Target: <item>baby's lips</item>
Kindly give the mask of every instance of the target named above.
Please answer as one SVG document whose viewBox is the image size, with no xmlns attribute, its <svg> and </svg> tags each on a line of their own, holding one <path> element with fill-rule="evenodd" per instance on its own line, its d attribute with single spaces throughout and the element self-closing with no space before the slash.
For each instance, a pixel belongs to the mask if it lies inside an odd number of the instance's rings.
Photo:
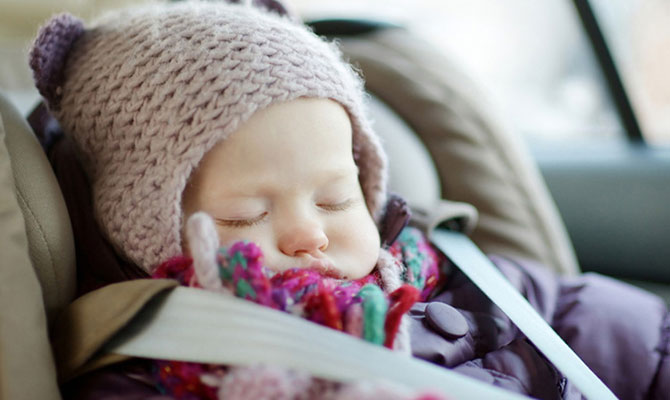
<svg viewBox="0 0 670 400">
<path fill-rule="evenodd" d="M 343 279 L 345 278 L 338 269 L 334 267 L 331 263 L 323 260 L 315 260 L 310 263 L 306 268 L 307 269 L 313 270 L 326 277 L 337 279 Z"/>
</svg>

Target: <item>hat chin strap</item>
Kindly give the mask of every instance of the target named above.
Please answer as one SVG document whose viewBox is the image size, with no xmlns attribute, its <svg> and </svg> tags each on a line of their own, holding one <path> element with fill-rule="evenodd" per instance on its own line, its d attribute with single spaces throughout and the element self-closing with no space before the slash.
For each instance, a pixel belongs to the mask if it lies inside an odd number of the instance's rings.
<svg viewBox="0 0 670 400">
<path fill-rule="evenodd" d="M 197 282 L 205 289 L 215 291 L 224 291 L 229 292 L 223 286 L 219 276 L 216 258 L 216 254 L 219 247 L 219 239 L 213 219 L 206 212 L 197 212 L 189 216 L 186 225 L 186 235 L 188 242 L 190 255 L 193 260 L 193 266 Z"/>
</svg>

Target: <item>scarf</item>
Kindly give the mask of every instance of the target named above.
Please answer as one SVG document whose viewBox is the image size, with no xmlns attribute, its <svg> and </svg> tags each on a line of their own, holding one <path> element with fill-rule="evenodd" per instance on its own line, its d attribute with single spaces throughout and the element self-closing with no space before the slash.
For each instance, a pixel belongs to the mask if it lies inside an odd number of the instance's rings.
<svg viewBox="0 0 670 400">
<path fill-rule="evenodd" d="M 162 263 L 155 271 L 152 277 L 177 279 L 184 286 L 205 288 L 229 293 L 246 300 L 284 312 L 392 349 L 396 348 L 403 315 L 418 301 L 425 301 L 435 290 L 444 284 L 445 274 L 439 273 L 443 255 L 434 249 L 419 230 L 409 227 L 402 230 L 392 245 L 384 249 L 376 268 L 369 275 L 357 280 L 344 280 L 323 276 L 319 271 L 298 268 L 275 272 L 263 264 L 262 250 L 254 243 L 241 241 L 217 250 L 215 271 L 221 286 L 203 283 L 191 257 L 179 256 Z M 180 399 L 209 399 L 230 398 L 233 393 L 242 393 L 240 398 L 250 398 L 265 376 L 267 385 L 274 386 L 274 390 L 297 392 L 293 395 L 278 398 L 300 398 L 308 393 L 308 398 L 326 398 L 343 391 L 341 385 L 307 377 L 296 372 L 274 370 L 266 367 L 252 368 L 254 378 L 240 378 L 240 369 L 186 362 L 168 361 L 155 361 L 155 377 L 160 391 Z M 398 283 L 390 284 L 383 276 L 391 274 Z M 241 392 L 245 381 L 248 388 Z M 246 368 L 243 377 L 251 372 Z"/>
</svg>

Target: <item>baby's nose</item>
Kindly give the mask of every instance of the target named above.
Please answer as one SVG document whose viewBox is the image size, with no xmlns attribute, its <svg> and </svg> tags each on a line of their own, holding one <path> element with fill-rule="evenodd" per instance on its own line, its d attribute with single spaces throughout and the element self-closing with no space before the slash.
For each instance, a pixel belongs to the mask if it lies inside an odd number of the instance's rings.
<svg viewBox="0 0 670 400">
<path fill-rule="evenodd" d="M 316 223 L 309 221 L 303 221 L 300 223 L 294 224 L 283 231 L 278 240 L 278 246 L 280 251 L 284 254 L 290 256 L 299 256 L 303 254 L 308 254 L 317 257 L 328 248 L 328 238 L 322 228 Z"/>
</svg>

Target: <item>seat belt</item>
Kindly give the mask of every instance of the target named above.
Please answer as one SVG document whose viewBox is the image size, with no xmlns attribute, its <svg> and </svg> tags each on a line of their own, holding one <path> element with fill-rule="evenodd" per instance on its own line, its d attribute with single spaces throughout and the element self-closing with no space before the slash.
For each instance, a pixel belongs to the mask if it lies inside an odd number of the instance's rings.
<svg viewBox="0 0 670 400">
<path fill-rule="evenodd" d="M 449 399 L 485 399 L 518 400 L 526 397 L 482 382 L 445 368 L 374 345 L 347 334 L 229 295 L 187 287 L 178 287 L 148 304 L 136 317 L 103 348 L 103 352 L 153 359 L 164 359 L 239 366 L 272 365 L 306 372 L 313 376 L 345 382 L 373 382 L 403 385 L 398 389 L 406 389 L 440 391 Z"/>
<path fill-rule="evenodd" d="M 431 234 L 431 242 L 449 258 L 489 299 L 501 309 L 527 338 L 576 386 L 587 399 L 617 399 L 611 391 L 584 363 L 516 289 L 470 239 L 465 235 L 459 232 L 441 229 L 436 229 Z"/>
</svg>

